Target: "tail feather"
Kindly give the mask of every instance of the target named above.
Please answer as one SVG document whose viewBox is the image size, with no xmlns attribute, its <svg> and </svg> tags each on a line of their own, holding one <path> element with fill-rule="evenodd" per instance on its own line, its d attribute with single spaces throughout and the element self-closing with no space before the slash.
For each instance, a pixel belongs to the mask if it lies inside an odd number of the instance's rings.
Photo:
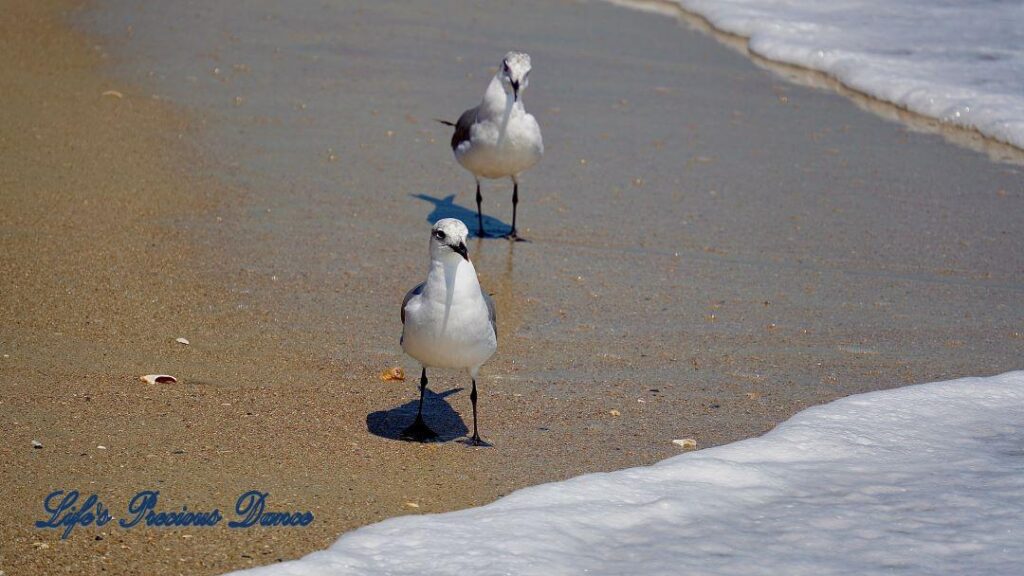
<svg viewBox="0 0 1024 576">
<path fill-rule="evenodd" d="M 449 127 L 454 127 L 457 125 L 454 123 L 446 120 L 440 119 L 435 118 L 434 120 L 444 125 L 451 126 Z"/>
</svg>

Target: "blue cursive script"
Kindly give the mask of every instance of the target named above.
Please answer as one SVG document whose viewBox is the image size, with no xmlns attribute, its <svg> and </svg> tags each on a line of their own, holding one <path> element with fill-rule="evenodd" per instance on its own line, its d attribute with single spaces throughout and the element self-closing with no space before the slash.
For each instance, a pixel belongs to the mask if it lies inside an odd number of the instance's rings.
<svg viewBox="0 0 1024 576">
<path fill-rule="evenodd" d="M 112 520 L 108 510 L 101 502 L 95 494 L 90 495 L 80 507 L 74 506 L 79 498 L 79 492 L 75 490 L 66 493 L 62 490 L 56 490 L 48 495 L 44 500 L 43 505 L 45 511 L 52 516 L 48 519 L 35 522 L 36 528 L 64 528 L 61 538 L 65 540 L 76 526 L 88 526 L 94 523 L 98 526 L 103 526 Z"/>
<path fill-rule="evenodd" d="M 256 525 L 263 526 L 308 526 L 314 519 L 312 512 L 269 512 L 265 510 L 267 494 L 253 490 L 240 496 L 236 503 L 236 514 L 243 519 L 229 522 L 228 526 L 232 528 L 244 528 Z"/>
<path fill-rule="evenodd" d="M 199 526 L 214 526 L 223 518 L 218 508 L 210 512 L 201 512 L 189 511 L 187 506 L 182 506 L 181 512 L 159 512 L 155 510 L 158 502 L 159 495 L 158 491 L 147 490 L 138 492 L 129 502 L 127 512 L 133 517 L 119 520 L 119 525 L 123 528 L 131 528 L 144 519 L 147 526 L 168 527 Z"/>
<path fill-rule="evenodd" d="M 128 502 L 125 516 L 118 520 L 117 525 L 124 529 L 130 529 L 141 524 L 151 527 L 212 527 L 218 525 L 224 518 L 219 509 L 208 511 L 191 510 L 185 504 L 178 510 L 160 510 L 159 505 L 160 491 L 144 490 L 135 494 Z M 69 491 L 57 490 L 47 495 L 43 502 L 43 507 L 49 518 L 34 522 L 37 528 L 64 529 L 60 538 L 67 539 L 75 527 L 104 526 L 113 519 L 108 508 L 102 504 L 96 494 L 92 494 L 79 505 L 80 495 L 76 490 Z M 313 512 L 277 511 L 268 509 L 267 499 L 270 493 L 252 490 L 240 495 L 234 506 L 236 519 L 228 522 L 229 528 L 270 527 L 306 527 L 314 521 Z"/>
</svg>

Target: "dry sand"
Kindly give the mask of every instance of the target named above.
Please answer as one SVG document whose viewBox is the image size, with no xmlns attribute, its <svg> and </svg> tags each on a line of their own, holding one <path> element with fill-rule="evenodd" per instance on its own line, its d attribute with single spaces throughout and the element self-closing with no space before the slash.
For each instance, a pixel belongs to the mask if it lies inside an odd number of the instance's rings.
<svg viewBox="0 0 1024 576">
<path fill-rule="evenodd" d="M 301 121 L 175 108 L 111 73 L 105 46 L 68 29 L 64 20 L 76 1 L 5 1 L 0 26 L 2 288 L 0 292 L 0 485 L 0 569 L 6 574 L 209 574 L 290 558 L 327 546 L 345 530 L 395 515 L 449 510 L 486 503 L 519 487 L 584 473 L 647 464 L 677 453 L 672 438 L 694 437 L 702 448 L 756 435 L 808 405 L 870 389 L 1019 368 L 1024 346 L 1024 241 L 1019 170 L 872 117 L 830 93 L 791 86 L 669 19 L 598 4 L 536 4 L 520 10 L 490 4 L 422 9 L 384 3 L 363 4 L 351 34 L 362 41 L 353 68 L 396 66 L 395 73 L 361 76 L 351 106 L 352 134 L 338 136 L 341 161 L 320 158 L 322 171 L 283 190 L 260 184 L 261 172 L 248 167 L 254 148 L 314 137 L 316 111 Z M 455 441 L 421 446 L 388 438 L 408 419 L 414 383 L 380 383 L 377 372 L 409 361 L 400 356 L 397 304 L 424 267 L 426 218 L 467 212 L 472 185 L 449 158 L 444 133 L 420 120 L 445 113 L 412 96 L 416 70 L 435 70 L 414 88 L 442 95 L 456 79 L 459 102 L 445 101 L 446 110 L 472 104 L 484 73 L 464 79 L 503 52 L 501 29 L 527 28 L 536 67 L 527 103 L 544 125 L 549 156 L 526 180 L 521 214 L 532 242 L 480 241 L 471 248 L 485 285 L 498 299 L 503 343 L 481 382 L 482 428 L 495 449 L 472 449 Z M 269 492 L 272 507 L 314 511 L 314 525 L 300 529 L 77 529 L 68 540 L 35 528 L 44 495 L 57 488 L 95 492 L 118 513 L 137 490 L 159 489 L 166 509 L 229 509 L 239 494 L 253 488 Z M 430 416 L 451 440 L 464 430 L 469 404 L 457 374 L 438 374 Z M 218 133 L 242 128 L 253 144 L 211 155 Z M 508 209 L 507 189 L 494 185 L 486 198 L 488 213 L 501 217 Z M 467 30 L 471 22 L 495 33 L 494 44 L 437 31 Z M 445 196 L 458 192 L 455 204 L 438 212 L 410 195 Z M 145 386 L 136 377 L 153 371 L 175 374 L 179 384 Z M 253 82 L 274 77 L 254 66 Z"/>
</svg>

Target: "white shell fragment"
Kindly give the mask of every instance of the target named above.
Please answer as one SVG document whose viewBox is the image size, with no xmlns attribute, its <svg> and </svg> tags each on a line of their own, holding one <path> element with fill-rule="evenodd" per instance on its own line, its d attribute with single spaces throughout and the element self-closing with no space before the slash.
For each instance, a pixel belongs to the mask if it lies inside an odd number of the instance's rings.
<svg viewBox="0 0 1024 576">
<path fill-rule="evenodd" d="M 43 448 L 43 444 L 40 441 L 32 439 L 31 443 L 33 448 L 35 449 L 39 449 Z"/>
<path fill-rule="evenodd" d="M 185 345 L 190 345 L 190 341 L 187 339 L 183 337 L 179 337 L 174 340 L 178 343 Z"/>
<path fill-rule="evenodd" d="M 177 379 L 173 376 L 164 374 L 150 374 L 148 375 L 140 376 L 140 380 L 148 384 L 152 384 L 161 383 L 165 384 L 168 383 L 176 383 Z"/>
<path fill-rule="evenodd" d="M 676 439 L 672 441 L 672 443 L 684 449 L 697 449 L 697 444 L 696 440 L 691 438 L 685 439 Z"/>
</svg>

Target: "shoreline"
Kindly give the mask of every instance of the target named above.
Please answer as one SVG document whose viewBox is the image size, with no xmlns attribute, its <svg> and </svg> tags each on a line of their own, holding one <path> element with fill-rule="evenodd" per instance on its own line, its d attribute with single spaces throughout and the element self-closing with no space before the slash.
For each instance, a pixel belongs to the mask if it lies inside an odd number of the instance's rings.
<svg viewBox="0 0 1024 576">
<path fill-rule="evenodd" d="M 774 73 L 797 85 L 831 91 L 847 99 L 859 108 L 892 122 L 904 125 L 911 129 L 922 133 L 939 135 L 945 140 L 958 146 L 984 154 L 993 161 L 1024 166 L 1024 149 L 983 133 L 974 127 L 958 125 L 914 111 L 889 101 L 883 100 L 851 87 L 831 74 L 826 72 L 766 58 L 749 50 L 749 38 L 719 29 L 704 16 L 688 10 L 678 3 L 671 0 L 601 0 L 614 5 L 673 18 L 691 29 L 700 32 L 744 56 L 759 67 Z"/>
<path fill-rule="evenodd" d="M 438 516 L 401 518 L 344 534 L 333 546 L 301 559 L 231 574 L 235 576 L 331 576 L 333 567 L 344 566 L 352 574 L 420 575 L 442 565 L 446 574 L 477 573 L 479 557 L 487 556 L 490 574 L 746 574 L 754 564 L 765 574 L 822 573 L 886 573 L 897 564 L 904 574 L 966 573 L 1011 574 L 1024 556 L 1014 530 L 1024 509 L 1024 482 L 1011 480 L 1018 470 L 1016 440 L 1024 429 L 1018 413 L 1024 406 L 1024 370 L 991 377 L 921 384 L 848 397 L 800 412 L 765 435 L 664 460 L 653 466 L 585 476 L 523 490 L 481 507 Z M 473 540 L 476 555 L 465 554 L 466 540 Z M 955 548 L 967 540 L 973 543 L 968 553 Z M 976 487 L 987 478 L 993 479 L 982 493 Z M 934 552 L 922 556 L 919 548 L 931 546 Z M 381 542 L 387 542 L 387 555 L 380 554 Z"/>
</svg>

